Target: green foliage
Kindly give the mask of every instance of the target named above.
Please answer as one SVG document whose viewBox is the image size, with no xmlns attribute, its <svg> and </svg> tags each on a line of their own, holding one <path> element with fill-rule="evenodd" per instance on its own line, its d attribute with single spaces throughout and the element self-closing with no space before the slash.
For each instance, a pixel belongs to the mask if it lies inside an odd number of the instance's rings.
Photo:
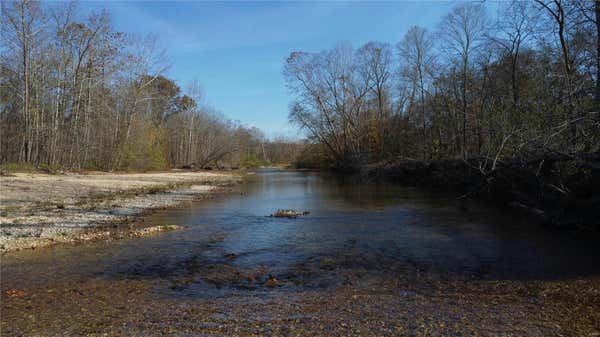
<svg viewBox="0 0 600 337">
<path fill-rule="evenodd" d="M 122 160 L 120 169 L 125 170 L 143 171 L 158 170 L 163 170 L 169 167 L 166 158 L 166 152 L 163 140 L 164 132 L 147 120 L 142 120 L 135 123 L 131 137 L 131 141 L 127 142 L 122 149 Z"/>
<path fill-rule="evenodd" d="M 263 160 L 258 159 L 254 154 L 250 154 L 243 158 L 241 162 L 241 167 L 246 168 L 257 168 L 266 164 Z"/>
<path fill-rule="evenodd" d="M 58 165 L 50 165 L 43 163 L 36 166 L 32 163 L 20 162 L 11 162 L 11 163 L 0 164 L 0 171 L 4 174 L 17 173 L 15 172 L 26 173 L 39 173 L 54 174 L 61 171 L 62 167 Z"/>
<path fill-rule="evenodd" d="M 33 164 L 29 163 L 22 163 L 10 162 L 12 163 L 8 163 L 2 164 L 0 166 L 0 171 L 3 172 L 7 173 L 18 172 L 22 172 L 29 173 L 38 172 L 38 170 Z"/>
<path fill-rule="evenodd" d="M 39 165 L 38 166 L 38 171 L 40 171 L 49 174 L 54 174 L 58 173 L 62 171 L 62 167 L 61 166 L 56 164 L 52 165 L 45 164 L 41 164 Z"/>
</svg>

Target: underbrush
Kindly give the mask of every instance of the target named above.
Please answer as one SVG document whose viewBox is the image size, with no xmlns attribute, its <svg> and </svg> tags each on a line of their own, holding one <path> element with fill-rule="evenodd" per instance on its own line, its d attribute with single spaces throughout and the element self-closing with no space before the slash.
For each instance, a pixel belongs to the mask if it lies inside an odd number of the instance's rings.
<svg viewBox="0 0 600 337">
<path fill-rule="evenodd" d="M 558 158 L 541 156 L 535 160 L 523 160 L 515 159 L 505 160 L 492 169 L 486 168 L 484 159 L 474 158 L 467 160 L 450 160 L 427 163 L 416 161 L 402 161 L 379 163 L 366 166 L 360 169 L 360 175 L 365 178 L 391 180 L 408 185 L 432 187 L 456 192 L 458 198 L 477 198 L 524 211 L 544 225 L 559 228 L 600 232 L 600 169 L 597 163 L 587 164 L 572 158 Z"/>
</svg>

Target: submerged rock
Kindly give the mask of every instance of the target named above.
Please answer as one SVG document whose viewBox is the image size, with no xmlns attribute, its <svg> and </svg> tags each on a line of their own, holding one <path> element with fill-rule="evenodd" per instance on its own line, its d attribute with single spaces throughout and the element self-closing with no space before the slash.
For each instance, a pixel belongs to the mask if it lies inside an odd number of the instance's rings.
<svg viewBox="0 0 600 337">
<path fill-rule="evenodd" d="M 278 279 L 271 275 L 268 277 L 268 279 L 265 284 L 268 287 L 275 287 L 279 284 Z"/>
<path fill-rule="evenodd" d="M 238 256 L 237 254 L 233 253 L 228 253 L 223 256 L 229 260 L 233 260 L 237 258 Z"/>
<path fill-rule="evenodd" d="M 308 215 L 309 213 L 308 211 L 300 212 L 296 211 L 292 209 L 285 210 L 283 209 L 278 209 L 275 213 L 270 215 L 272 217 L 276 217 L 295 218 L 304 215 Z"/>
</svg>

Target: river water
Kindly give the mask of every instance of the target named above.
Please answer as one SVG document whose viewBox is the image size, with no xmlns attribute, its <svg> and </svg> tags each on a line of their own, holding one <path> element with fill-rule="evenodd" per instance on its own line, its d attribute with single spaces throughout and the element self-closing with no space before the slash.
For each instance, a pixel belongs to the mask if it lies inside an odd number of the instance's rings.
<svg viewBox="0 0 600 337">
<path fill-rule="evenodd" d="M 557 319 L 592 329 L 595 323 L 583 317 L 596 317 L 600 303 L 586 295 L 589 304 L 582 306 L 583 313 L 572 309 L 579 299 L 556 297 L 556 303 L 547 303 L 546 288 L 553 290 L 562 279 L 573 294 L 598 291 L 600 245 L 592 238 L 583 238 L 533 225 L 524 216 L 471 201 L 459 201 L 456 195 L 430 191 L 389 183 L 369 183 L 322 173 L 281 170 L 258 170 L 234 193 L 158 212 L 149 219 L 151 224 L 180 224 L 187 228 L 150 237 L 17 252 L 4 255 L 1 262 L 1 289 L 22 288 L 31 296 L 21 299 L 5 300 L 2 306 L 5 318 L 2 322 L 5 331 L 29 334 L 36 331 L 70 334 L 66 328 L 72 326 L 72 333 L 152 333 L 166 327 L 206 333 L 207 323 L 216 320 L 212 334 L 238 334 L 227 329 L 245 324 L 265 326 L 264 315 L 249 319 L 265 306 L 257 301 L 273 299 L 271 317 L 302 316 L 308 330 L 355 327 L 352 322 L 373 314 L 373 318 L 361 325 L 372 330 L 343 330 L 342 334 L 363 334 L 398 335 L 371 324 L 409 322 L 410 336 L 429 324 L 448 333 L 481 333 L 482 327 L 498 328 L 499 315 L 506 315 L 501 330 L 487 330 L 506 333 L 527 331 L 544 335 L 557 329 Z M 425 280 L 426 275 L 438 275 L 442 289 L 406 292 Z M 310 213 L 294 219 L 268 217 L 278 209 L 294 209 Z M 359 314 L 364 308 L 351 299 L 361 295 L 376 308 Z M 324 310 L 318 317 L 331 314 L 330 323 L 324 323 L 306 313 L 310 310 Z M 373 294 L 372 279 L 387 280 L 381 294 Z M 481 300 L 481 294 L 492 292 L 500 299 L 491 304 Z M 459 322 L 471 321 L 476 330 L 464 330 L 464 324 L 449 325 L 448 318 Z M 323 295 L 338 303 L 336 308 L 317 303 Z M 189 308 L 198 308 L 203 318 L 188 319 Z M 248 326 L 250 332 L 274 334 L 285 330 L 254 330 Z M 461 281 L 447 288 L 445 279 Z M 189 321 L 202 321 L 204 325 L 189 326 Z M 344 314 L 349 324 L 337 325 Z M 280 327 L 291 329 L 287 317 Z M 414 323 L 429 316 L 430 322 Z M 495 314 L 490 316 L 488 311 L 496 305 Z M 303 297 L 312 304 L 303 307 Z M 588 280 L 584 287 L 577 279 Z M 538 312 L 546 315 L 532 319 Z M 32 321 L 16 319 L 28 316 Z M 237 309 L 244 311 L 233 318 Z"/>
<path fill-rule="evenodd" d="M 369 183 L 317 173 L 279 170 L 259 170 L 241 188 L 241 193 L 211 200 L 196 201 L 188 206 L 159 212 L 151 220 L 156 224 L 186 224 L 186 229 L 153 237 L 22 252 L 6 255 L 2 260 L 2 282 L 6 285 L 14 284 L 43 283 L 46 279 L 103 277 L 114 278 L 157 278 L 173 280 L 172 290 L 185 296 L 208 295 L 207 286 L 220 290 L 253 288 L 251 282 L 224 277 L 204 278 L 203 274 L 219 273 L 217 268 L 223 265 L 239 270 L 260 269 L 263 277 L 273 276 L 278 279 L 281 286 L 326 287 L 332 284 L 336 271 L 359 270 L 377 272 L 410 268 L 443 273 L 457 273 L 468 277 L 508 279 L 542 278 L 547 279 L 597 275 L 600 271 L 600 248 L 595 241 L 572 237 L 530 224 L 522 216 L 484 206 L 472 201 L 468 203 L 458 201 L 455 195 L 436 193 L 389 183 Z M 311 214 L 293 219 L 267 217 L 279 208 L 307 211 Z M 179 278 L 187 279 L 185 286 L 176 286 Z"/>
</svg>

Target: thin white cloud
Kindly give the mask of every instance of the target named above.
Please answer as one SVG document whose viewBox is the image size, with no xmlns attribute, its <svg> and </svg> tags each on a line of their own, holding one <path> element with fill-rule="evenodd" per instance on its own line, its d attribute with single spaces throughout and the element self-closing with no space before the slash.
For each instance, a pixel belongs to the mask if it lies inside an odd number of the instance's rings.
<svg viewBox="0 0 600 337">
<path fill-rule="evenodd" d="M 254 7 L 257 4 L 239 3 L 235 5 L 227 3 L 202 3 L 175 2 L 170 6 L 185 6 L 186 18 L 178 22 L 170 22 L 150 10 L 153 3 L 133 2 L 109 2 L 105 4 L 118 17 L 125 18 L 130 22 L 135 22 L 138 31 L 157 32 L 167 47 L 175 52 L 187 53 L 251 47 L 257 47 L 313 37 L 318 35 L 322 24 L 329 17 L 346 5 L 340 2 L 318 3 L 275 3 Z"/>
</svg>

